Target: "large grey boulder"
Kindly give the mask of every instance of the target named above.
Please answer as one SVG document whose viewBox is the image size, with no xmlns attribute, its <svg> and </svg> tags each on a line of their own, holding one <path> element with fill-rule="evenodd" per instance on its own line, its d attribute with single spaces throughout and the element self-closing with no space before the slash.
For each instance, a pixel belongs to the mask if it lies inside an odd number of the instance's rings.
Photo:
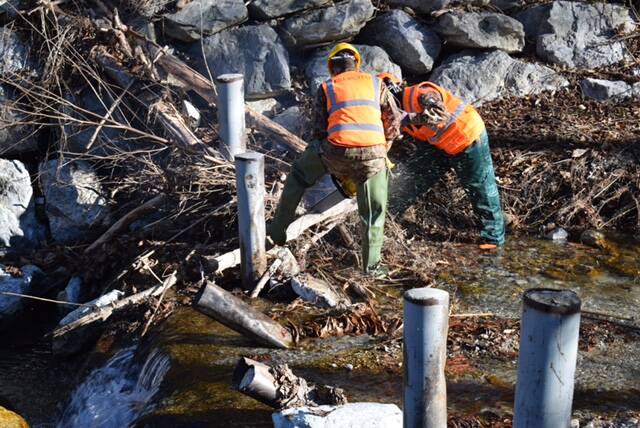
<svg viewBox="0 0 640 428">
<path fill-rule="evenodd" d="M 24 42 L 18 34 L 7 26 L 0 28 L 0 75 L 5 78 L 12 79 L 17 75 L 26 76 L 31 76 L 37 74 L 36 70 L 37 66 L 30 54 L 30 50 L 28 44 Z"/>
<path fill-rule="evenodd" d="M 627 32 L 633 31 L 635 26 L 627 8 L 622 6 L 603 3 L 588 3 L 564 1 L 555 1 L 548 5 L 540 6 L 525 10 L 518 17 L 521 21 L 525 22 L 530 35 L 535 37 L 537 54 L 546 61 L 575 68 L 591 68 L 600 67 L 619 62 L 625 58 L 625 45 L 623 41 L 615 41 L 618 31 Z"/>
<path fill-rule="evenodd" d="M 369 19 L 373 16 L 375 9 L 370 0 L 350 0 L 330 7 L 314 10 L 287 18 L 283 23 L 281 28 L 284 37 L 291 45 L 299 47 L 320 45 L 354 36 L 361 30 Z"/>
<path fill-rule="evenodd" d="M 105 116 L 115 101 L 114 97 L 107 91 L 102 88 L 95 88 L 98 94 L 94 93 L 94 88 L 86 87 L 78 91 L 71 91 L 65 95 L 70 104 L 62 107 L 64 112 L 78 121 L 69 121 L 64 126 L 66 139 L 61 142 L 65 151 L 72 153 L 101 155 L 110 154 L 117 150 L 129 148 L 128 139 L 124 138 L 125 134 L 122 130 L 108 126 L 103 126 L 94 138 L 94 135 L 101 117 Z M 110 118 L 120 124 L 127 124 L 129 121 L 119 107 L 111 112 Z"/>
<path fill-rule="evenodd" d="M 393 6 L 406 7 L 413 9 L 416 12 L 424 14 L 428 14 L 434 11 L 447 7 L 453 3 L 454 3 L 454 0 L 389 0 L 389 4 Z"/>
<path fill-rule="evenodd" d="M 312 8 L 316 8 L 329 5 L 333 2 L 330 0 L 255 0 L 249 3 L 249 13 L 259 19 L 265 20 L 291 14 L 297 12 Z"/>
<path fill-rule="evenodd" d="M 613 81 L 591 78 L 587 78 L 580 81 L 580 86 L 584 97 L 593 99 L 599 101 L 610 101 L 608 100 L 618 101 L 633 97 L 634 95 L 633 86 L 623 81 Z"/>
<path fill-rule="evenodd" d="M 192 42 L 200 39 L 203 34 L 205 36 L 214 34 L 227 28 L 241 23 L 247 20 L 248 16 L 248 11 L 246 6 L 244 0 L 193 0 L 177 12 L 170 14 L 164 15 L 164 28 L 167 35 L 175 39 L 186 42 Z"/>
<path fill-rule="evenodd" d="M 476 13 L 455 11 L 442 15 L 438 20 L 436 31 L 450 44 L 463 47 L 474 48 L 495 48 L 510 52 L 520 52 L 524 48 L 525 36 L 523 25 L 515 19 L 499 13 Z"/>
<path fill-rule="evenodd" d="M 273 119 L 274 121 L 292 133 L 302 138 L 303 133 L 310 125 L 310 119 L 306 116 L 301 108 L 297 106 L 292 106 L 277 114 Z"/>
<path fill-rule="evenodd" d="M 27 124 L 29 121 L 29 115 L 23 111 L 28 107 L 17 95 L 16 91 L 9 87 L 4 85 L 0 85 L 0 155 L 13 155 L 33 151 L 38 148 L 37 140 L 35 135 L 36 129 L 32 126 Z"/>
<path fill-rule="evenodd" d="M 368 44 L 381 46 L 387 51 L 392 59 L 408 72 L 418 74 L 424 74 L 430 71 L 441 50 L 441 41 L 437 34 L 426 25 L 418 21 L 402 10 L 392 10 L 377 17 L 366 25 L 360 34 L 360 39 Z"/>
<path fill-rule="evenodd" d="M 359 51 L 362 58 L 361 71 L 376 74 L 384 72 L 389 72 L 402 79 L 402 72 L 400 68 L 397 64 L 393 63 L 385 51 L 378 46 L 354 45 Z M 312 95 L 315 95 L 318 88 L 323 81 L 327 80 L 330 76 L 327 66 L 327 58 L 330 48 L 323 48 L 316 51 L 305 67 L 305 75 L 308 81 Z"/>
<path fill-rule="evenodd" d="M 31 181 L 29 173 L 23 164 L 17 160 L 0 159 L 0 248 L 5 249 L 1 252 L 20 252 L 38 247 L 45 238 L 45 228 L 36 219 Z"/>
<path fill-rule="evenodd" d="M 430 78 L 433 82 L 446 88 L 469 103 L 477 106 L 500 97 L 517 96 L 525 96 L 551 90 L 555 90 L 568 85 L 568 81 L 551 69 L 537 64 L 532 64 L 511 58 L 507 53 L 499 50 L 486 52 L 464 51 L 445 60 L 442 65 L 435 69 Z"/>
<path fill-rule="evenodd" d="M 272 97 L 283 93 L 291 88 L 291 80 L 288 62 L 288 55 L 277 33 L 266 24 L 229 29 L 203 39 L 204 54 L 210 70 L 215 70 L 216 75 L 227 73 L 240 73 L 244 75 L 245 95 L 247 99 L 258 99 Z M 206 76 L 207 72 L 199 44 L 193 48 L 193 55 L 196 59 L 196 68 Z"/>
<path fill-rule="evenodd" d="M 345 405 L 335 406 L 324 405 L 317 407 L 303 407 L 286 409 L 272 414 L 274 428 L 398 428 L 402 427 L 403 419 L 402 411 L 394 404 L 368 403 L 350 403 Z"/>
<path fill-rule="evenodd" d="M 4 265 L 0 265 L 0 291 L 5 292 L 21 294 L 33 294 L 34 283 L 43 272 L 35 265 L 26 265 L 21 268 L 19 275 L 13 276 Z M 13 296 L 0 294 L 0 323 L 4 323 L 17 314 L 24 307 L 24 298 L 17 296 Z"/>
<path fill-rule="evenodd" d="M 109 221 L 109 211 L 98 176 L 88 162 L 79 160 L 70 161 L 65 159 L 61 164 L 58 160 L 51 160 L 42 164 L 40 168 L 40 179 L 46 203 L 46 212 L 52 237 L 56 242 L 63 243 L 73 242 L 85 237 L 92 228 L 106 225 Z"/>
</svg>

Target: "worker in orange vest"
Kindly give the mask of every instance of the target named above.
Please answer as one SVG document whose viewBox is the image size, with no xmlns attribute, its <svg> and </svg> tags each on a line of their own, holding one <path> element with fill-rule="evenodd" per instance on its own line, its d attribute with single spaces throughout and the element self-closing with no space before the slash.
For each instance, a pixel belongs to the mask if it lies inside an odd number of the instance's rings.
<svg viewBox="0 0 640 428">
<path fill-rule="evenodd" d="M 386 269 L 380 262 L 387 202 L 388 171 L 386 155 L 392 141 L 401 134 L 399 129 L 401 114 L 393 98 L 382 81 L 377 76 L 359 71 L 361 60 L 360 54 L 355 47 L 347 43 L 339 43 L 328 55 L 328 66 L 331 77 L 322 84 L 318 91 L 315 102 L 315 113 L 314 140 L 294 163 L 288 176 L 275 214 L 268 228 L 269 234 L 275 243 L 281 245 L 286 242 L 286 229 L 294 220 L 296 208 L 306 188 L 311 186 L 327 173 L 342 180 L 354 183 L 361 223 L 363 270 L 377 276 L 385 274 Z"/>
<path fill-rule="evenodd" d="M 425 144 L 417 144 L 422 155 L 413 157 L 414 162 L 421 171 L 422 178 L 430 173 L 436 177 L 429 177 L 438 180 L 448 169 L 453 168 L 470 198 L 475 212 L 482 222 L 480 249 L 492 249 L 505 243 L 505 226 L 485 125 L 475 108 L 454 95 L 449 91 L 431 82 L 423 82 L 412 86 L 402 87 L 402 82 L 393 75 L 386 73 L 380 76 L 407 113 L 402 122 L 402 131 L 417 141 Z"/>
</svg>

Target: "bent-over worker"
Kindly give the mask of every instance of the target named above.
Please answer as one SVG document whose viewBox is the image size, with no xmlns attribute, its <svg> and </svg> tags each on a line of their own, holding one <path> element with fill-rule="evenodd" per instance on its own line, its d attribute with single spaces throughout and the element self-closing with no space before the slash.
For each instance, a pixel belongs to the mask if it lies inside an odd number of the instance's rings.
<svg viewBox="0 0 640 428">
<path fill-rule="evenodd" d="M 363 267 L 364 271 L 375 275 L 384 273 L 384 267 L 380 265 L 387 201 L 388 173 L 386 163 L 387 151 L 392 141 L 401 134 L 399 129 L 401 114 L 393 98 L 382 81 L 377 76 L 359 71 L 361 60 L 360 54 L 355 47 L 347 43 L 340 43 L 328 54 L 328 66 L 331 78 L 322 83 L 315 100 L 314 140 L 294 163 L 288 176 L 274 217 L 269 228 L 269 234 L 275 243 L 281 245 L 286 242 L 286 229 L 294 220 L 296 208 L 306 188 L 312 186 L 327 172 L 339 179 L 350 179 L 357 187 L 357 202 L 361 225 Z"/>
<path fill-rule="evenodd" d="M 419 158 L 420 175 L 432 175 L 430 182 L 440 178 L 451 168 L 455 171 L 471 200 L 474 210 L 481 222 L 480 245 L 481 249 L 490 249 L 505 244 L 505 225 L 485 125 L 475 108 L 454 95 L 449 91 L 431 82 L 424 82 L 402 89 L 400 81 L 391 74 L 379 75 L 390 86 L 407 114 L 402 120 L 402 131 L 418 142 L 418 149 L 422 152 Z"/>
</svg>

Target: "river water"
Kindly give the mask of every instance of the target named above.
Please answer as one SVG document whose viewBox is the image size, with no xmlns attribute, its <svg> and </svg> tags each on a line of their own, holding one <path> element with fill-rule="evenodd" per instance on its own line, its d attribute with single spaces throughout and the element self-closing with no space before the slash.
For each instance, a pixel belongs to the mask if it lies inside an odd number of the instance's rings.
<svg viewBox="0 0 640 428">
<path fill-rule="evenodd" d="M 100 366 L 91 370 L 73 388 L 78 363 L 58 361 L 50 355 L 43 340 L 39 345 L 0 351 L 0 393 L 36 427 L 122 427 L 130 425 L 157 427 L 241 426 L 270 426 L 270 409 L 230 389 L 231 372 L 239 356 L 245 356 L 289 364 L 295 372 L 313 382 L 337 385 L 344 388 L 351 401 L 376 401 L 400 404 L 402 377 L 400 344 L 366 336 L 305 340 L 295 349 L 283 351 L 257 347 L 243 337 L 190 308 L 180 308 L 156 331 L 144 346 L 121 349 Z M 623 239 L 612 240 L 604 250 L 571 243 L 560 244 L 536 239 L 512 239 L 503 250 L 484 254 L 469 246 L 458 247 L 463 263 L 453 263 L 439 274 L 436 285 L 451 292 L 456 303 L 455 312 L 491 312 L 507 317 L 519 317 L 521 292 L 532 287 L 571 288 L 583 298 L 583 308 L 595 312 L 609 312 L 630 322 L 638 323 L 637 307 L 640 302 L 640 246 Z M 579 354 L 574 410 L 606 414 L 624 410 L 640 411 L 640 335 L 630 332 Z M 473 360 L 476 372 L 448 379 L 448 405 L 451 414 L 473 414 L 490 413 L 508 415 L 511 410 L 516 365 L 515 360 L 485 356 Z M 400 311 L 400 303 L 384 306 L 386 311 Z"/>
</svg>

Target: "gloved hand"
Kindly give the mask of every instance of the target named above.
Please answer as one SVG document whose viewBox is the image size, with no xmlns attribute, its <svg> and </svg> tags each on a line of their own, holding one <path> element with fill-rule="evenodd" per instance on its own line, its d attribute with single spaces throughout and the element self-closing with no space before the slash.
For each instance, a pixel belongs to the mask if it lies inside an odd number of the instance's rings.
<svg viewBox="0 0 640 428">
<path fill-rule="evenodd" d="M 441 100 L 422 94 L 418 99 L 423 111 L 421 114 L 421 121 L 426 124 L 432 126 L 447 122 L 451 116 Z"/>
</svg>

